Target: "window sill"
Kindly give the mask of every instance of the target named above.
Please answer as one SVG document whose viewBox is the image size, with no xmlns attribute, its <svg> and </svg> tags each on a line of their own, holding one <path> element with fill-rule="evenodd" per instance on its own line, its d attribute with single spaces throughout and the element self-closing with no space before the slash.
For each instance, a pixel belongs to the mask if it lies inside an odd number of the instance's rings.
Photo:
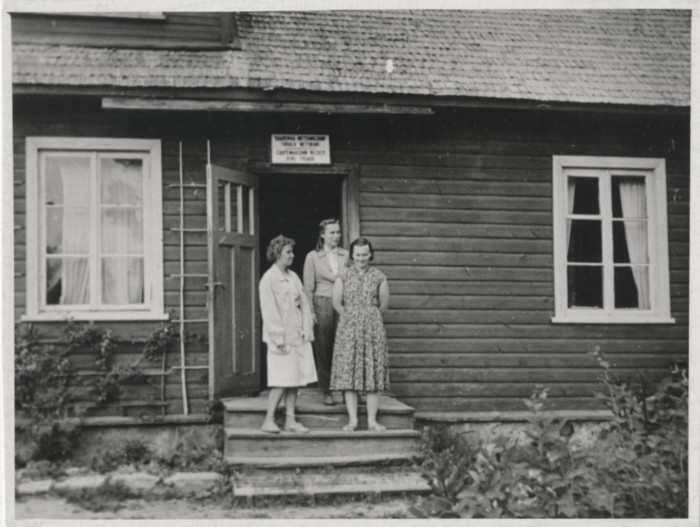
<svg viewBox="0 0 700 527">
<path fill-rule="evenodd" d="M 553 324 L 676 324 L 675 318 L 664 316 L 608 316 L 574 315 L 572 316 L 559 317 L 555 316 L 550 319 Z"/>
<path fill-rule="evenodd" d="M 80 321 L 113 321 L 117 322 L 124 321 L 166 321 L 170 319 L 169 314 L 132 311 L 125 311 L 123 312 L 93 312 L 71 313 L 45 313 L 34 315 L 22 315 L 19 319 L 23 322 L 57 322 Z"/>
</svg>

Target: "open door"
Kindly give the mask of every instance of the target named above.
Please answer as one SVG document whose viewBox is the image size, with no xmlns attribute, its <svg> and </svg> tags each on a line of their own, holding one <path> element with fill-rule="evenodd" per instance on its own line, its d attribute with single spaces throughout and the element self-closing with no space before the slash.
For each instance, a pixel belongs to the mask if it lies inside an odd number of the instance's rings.
<svg viewBox="0 0 700 527">
<path fill-rule="evenodd" d="M 257 207 L 257 178 L 250 174 L 213 165 L 207 165 L 208 294 L 207 299 L 209 327 L 209 394 L 211 399 L 257 391 L 261 388 L 258 297 L 257 292 L 257 271 L 259 263 L 259 255 Z"/>
</svg>

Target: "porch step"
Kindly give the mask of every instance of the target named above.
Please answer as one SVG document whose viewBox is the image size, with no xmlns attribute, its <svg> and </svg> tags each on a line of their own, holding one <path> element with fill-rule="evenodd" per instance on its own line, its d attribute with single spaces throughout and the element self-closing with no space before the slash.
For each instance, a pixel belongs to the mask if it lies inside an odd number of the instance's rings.
<svg viewBox="0 0 700 527">
<path fill-rule="evenodd" d="M 237 456 L 226 456 L 227 464 L 235 466 L 244 466 L 264 468 L 295 468 L 329 466 L 339 467 L 361 465 L 384 464 L 414 460 L 419 456 L 412 452 L 399 452 L 390 454 L 364 454 L 353 456 L 327 456 L 305 457 L 288 457 L 272 458 L 267 456 L 261 457 L 252 457 L 244 454 Z"/>
<path fill-rule="evenodd" d="M 336 406 L 323 406 L 321 394 L 316 390 L 299 390 L 295 412 L 298 421 L 308 428 L 339 429 L 347 423 L 347 409 L 338 395 L 335 396 Z M 226 399 L 222 401 L 226 409 L 224 427 L 244 429 L 259 429 L 263 422 L 266 410 L 268 392 L 264 392 L 257 397 Z M 389 396 L 380 396 L 377 421 L 388 429 L 395 430 L 412 430 L 414 423 L 414 409 Z M 358 408 L 358 430 L 367 429 L 367 420 L 366 407 L 363 403 Z M 281 426 L 284 416 L 284 407 L 280 406 L 277 411 L 277 420 Z"/>
<path fill-rule="evenodd" d="M 341 430 L 313 429 L 307 434 L 292 433 L 268 434 L 256 429 L 240 429 L 225 427 L 226 436 L 225 455 L 227 463 L 238 465 L 260 465 L 262 460 L 264 465 L 291 466 L 292 461 L 306 461 L 308 465 L 323 464 L 319 461 L 322 457 L 325 464 L 343 464 L 350 460 L 370 463 L 384 460 L 407 459 L 419 456 L 419 432 L 412 430 L 387 430 L 382 432 L 366 431 L 345 432 Z"/>
<path fill-rule="evenodd" d="M 286 471 L 269 471 L 265 473 L 251 474 L 241 477 L 239 482 L 233 482 L 233 493 L 235 497 L 292 496 L 297 495 L 312 496 L 342 494 L 357 494 L 426 493 L 430 491 L 428 484 L 415 472 L 404 469 L 392 472 L 380 471 L 367 473 L 344 471 L 334 471 L 330 473 L 320 473 L 310 472 L 302 473 Z"/>
</svg>

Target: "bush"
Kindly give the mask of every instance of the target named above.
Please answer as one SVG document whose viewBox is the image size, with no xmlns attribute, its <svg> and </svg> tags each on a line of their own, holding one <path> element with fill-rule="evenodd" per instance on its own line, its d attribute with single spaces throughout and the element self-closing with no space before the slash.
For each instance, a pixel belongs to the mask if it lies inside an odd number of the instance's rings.
<svg viewBox="0 0 700 527">
<path fill-rule="evenodd" d="M 91 460 L 91 468 L 96 471 L 101 473 L 105 473 L 113 471 L 122 466 L 126 466 L 130 465 L 138 468 L 149 463 L 152 457 L 152 452 L 144 443 L 136 439 L 132 439 L 126 441 L 122 447 L 102 453 Z"/>
<path fill-rule="evenodd" d="M 587 449 L 579 448 L 571 439 L 572 426 L 565 421 L 547 417 L 543 414 L 548 388 L 537 387 L 530 398 L 524 401 L 531 412 L 527 433 L 530 441 L 525 444 L 514 443 L 506 437 L 470 451 L 458 435 L 444 428 L 434 429 L 425 433 L 426 456 L 421 469 L 432 490 L 430 497 L 420 499 L 410 510 L 415 517 L 514 518 L 660 518 L 683 517 L 687 514 L 688 498 L 687 470 L 688 432 L 688 380 L 685 371 L 674 369 L 669 377 L 660 382 L 651 396 L 631 390 L 628 383 L 611 377 L 609 364 L 597 350 L 594 355 L 603 372 L 601 379 L 606 390 L 596 395 L 613 413 L 613 419 L 604 425 L 594 445 Z"/>
</svg>

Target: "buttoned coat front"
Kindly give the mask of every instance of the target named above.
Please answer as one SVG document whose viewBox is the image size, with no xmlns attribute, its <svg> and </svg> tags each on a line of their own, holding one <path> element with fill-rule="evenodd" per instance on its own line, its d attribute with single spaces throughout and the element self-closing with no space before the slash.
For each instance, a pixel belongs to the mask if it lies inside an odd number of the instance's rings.
<svg viewBox="0 0 700 527">
<path fill-rule="evenodd" d="M 303 274 L 304 288 L 312 310 L 313 310 L 313 296 L 331 297 L 334 283 L 342 270 L 347 264 L 349 254 L 345 249 L 337 248 L 338 264 L 338 272 L 334 273 L 330 266 L 328 254 L 322 249 L 309 252 L 306 257 Z"/>
</svg>

